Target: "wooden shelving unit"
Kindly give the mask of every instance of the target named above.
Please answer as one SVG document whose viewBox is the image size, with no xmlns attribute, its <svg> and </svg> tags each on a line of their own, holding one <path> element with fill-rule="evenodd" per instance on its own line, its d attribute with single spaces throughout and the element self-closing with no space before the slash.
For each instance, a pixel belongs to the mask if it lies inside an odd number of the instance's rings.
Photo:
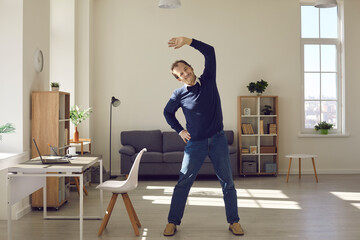
<svg viewBox="0 0 360 240">
<path fill-rule="evenodd" d="M 50 155 L 50 149 L 49 145 L 57 149 L 57 153 L 60 155 L 65 155 L 66 150 L 69 146 L 70 114 L 70 94 L 65 92 L 45 91 L 47 92 L 32 92 L 32 138 L 35 138 L 36 142 L 42 155 Z M 63 177 L 47 177 L 47 206 L 58 208 L 67 201 L 67 194 L 69 186 L 68 180 Z M 42 189 L 41 189 L 32 194 L 32 199 L 31 201 L 32 207 L 43 207 L 43 196 Z M 38 154 L 34 146 L 32 146 L 32 158 L 37 157 Z"/>
<path fill-rule="evenodd" d="M 279 148 L 278 144 L 279 140 L 279 136 L 278 132 L 279 128 L 278 97 L 276 96 L 238 96 L 238 143 L 239 157 L 240 175 L 272 175 L 277 176 L 278 172 L 278 154 Z M 272 111 L 269 115 L 265 115 L 262 111 L 265 105 L 270 105 Z M 245 152 L 247 148 L 249 152 Z"/>
</svg>

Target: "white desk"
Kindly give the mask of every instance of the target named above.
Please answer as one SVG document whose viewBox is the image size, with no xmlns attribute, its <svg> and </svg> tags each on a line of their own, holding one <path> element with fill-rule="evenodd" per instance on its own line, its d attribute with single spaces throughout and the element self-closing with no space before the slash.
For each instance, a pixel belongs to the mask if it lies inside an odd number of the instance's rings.
<svg viewBox="0 0 360 240">
<path fill-rule="evenodd" d="M 100 201 L 99 216 L 83 216 L 83 194 L 80 194 L 79 203 L 79 216 L 47 216 L 46 197 L 46 177 L 50 176 L 55 177 L 79 177 L 80 181 L 80 189 L 83 189 L 83 172 L 97 162 L 100 162 L 100 182 L 101 184 L 103 179 L 102 170 L 102 157 L 90 156 L 88 157 L 81 157 L 71 160 L 71 164 L 60 164 L 46 165 L 42 164 L 38 158 L 33 159 L 30 161 L 8 168 L 8 179 L 7 183 L 8 199 L 8 240 L 11 240 L 12 236 L 11 221 L 11 206 L 34 191 L 42 187 L 43 187 L 43 213 L 44 219 L 79 219 L 80 225 L 80 240 L 83 240 L 83 219 L 95 219 L 97 220 L 102 219 L 103 193 L 100 189 Z"/>
</svg>

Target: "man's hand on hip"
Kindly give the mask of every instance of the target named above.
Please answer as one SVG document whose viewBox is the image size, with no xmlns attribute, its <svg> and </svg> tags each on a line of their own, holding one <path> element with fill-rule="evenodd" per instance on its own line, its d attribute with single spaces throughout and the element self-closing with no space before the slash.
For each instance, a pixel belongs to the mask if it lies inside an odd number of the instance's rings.
<svg viewBox="0 0 360 240">
<path fill-rule="evenodd" d="M 191 138 L 190 133 L 186 130 L 182 130 L 179 134 L 181 138 L 182 138 L 185 143 L 187 143 Z"/>
</svg>

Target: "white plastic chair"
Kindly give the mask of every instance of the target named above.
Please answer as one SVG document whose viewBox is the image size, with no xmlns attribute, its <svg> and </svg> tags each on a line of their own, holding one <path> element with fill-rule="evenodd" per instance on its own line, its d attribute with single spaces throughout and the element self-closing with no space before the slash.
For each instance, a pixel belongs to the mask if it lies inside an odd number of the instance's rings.
<svg viewBox="0 0 360 240">
<path fill-rule="evenodd" d="M 148 149 L 143 148 L 138 154 L 134 162 L 127 179 L 123 181 L 111 180 L 105 182 L 101 184 L 95 188 L 100 189 L 107 191 L 111 191 L 113 194 L 107 209 L 98 233 L 98 236 L 102 235 L 103 232 L 107 225 L 111 215 L 114 206 L 117 199 L 118 194 L 121 194 L 127 211 L 132 225 L 136 236 L 139 236 L 139 229 L 141 225 L 127 192 L 133 190 L 137 187 L 138 183 L 138 173 L 140 161 L 143 154 Z"/>
</svg>

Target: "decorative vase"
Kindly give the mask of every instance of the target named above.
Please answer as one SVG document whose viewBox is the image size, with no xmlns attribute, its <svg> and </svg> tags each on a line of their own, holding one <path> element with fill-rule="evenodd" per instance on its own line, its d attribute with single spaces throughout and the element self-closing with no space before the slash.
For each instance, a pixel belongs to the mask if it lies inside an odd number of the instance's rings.
<svg viewBox="0 0 360 240">
<path fill-rule="evenodd" d="M 51 87 L 52 91 L 59 91 L 59 87 Z"/>
<path fill-rule="evenodd" d="M 74 142 L 78 142 L 79 140 L 79 133 L 77 129 L 77 128 L 76 126 L 74 132 L 73 136 L 73 140 Z"/>
<path fill-rule="evenodd" d="M 261 93 L 257 93 L 257 96 L 261 96 L 263 94 Z"/>
<path fill-rule="evenodd" d="M 328 134 L 328 129 L 320 129 L 321 134 L 326 135 Z"/>
</svg>

